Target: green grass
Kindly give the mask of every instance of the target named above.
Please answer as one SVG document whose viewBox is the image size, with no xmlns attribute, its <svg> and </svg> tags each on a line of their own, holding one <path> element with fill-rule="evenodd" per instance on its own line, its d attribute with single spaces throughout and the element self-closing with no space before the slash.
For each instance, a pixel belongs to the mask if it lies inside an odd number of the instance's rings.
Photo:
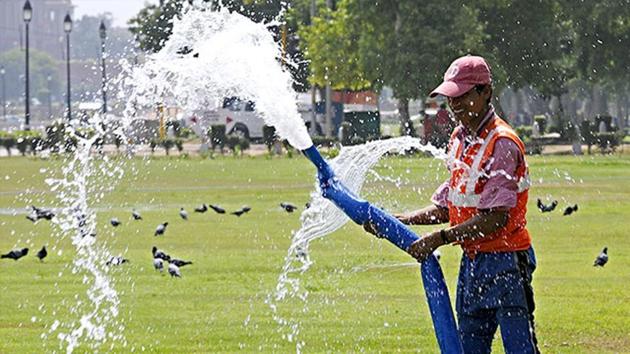
<svg viewBox="0 0 630 354">
<path fill-rule="evenodd" d="M 125 252 L 131 263 L 111 271 L 121 298 L 120 306 L 128 347 L 115 346 L 114 352 L 140 351 L 184 353 L 193 352 L 294 352 L 295 345 L 284 340 L 265 300 L 274 289 L 293 230 L 299 229 L 299 214 L 286 214 L 277 206 L 282 200 L 304 205 L 313 187 L 314 168 L 303 158 L 271 159 L 255 158 L 203 160 L 153 159 L 148 165 L 139 159 L 127 164 L 128 176 L 98 203 L 99 242 L 105 242 L 116 252 Z M 529 226 L 540 263 L 534 279 L 538 333 L 542 351 L 552 353 L 609 353 L 630 352 L 630 293 L 627 289 L 630 265 L 630 157 L 533 157 L 529 159 L 534 184 L 530 193 Z M 390 244 L 366 235 L 358 226 L 350 225 L 312 244 L 311 255 L 316 264 L 302 277 L 302 285 L 310 291 L 306 313 L 301 303 L 293 301 L 280 305 L 280 314 L 300 319 L 305 352 L 393 351 L 435 353 L 437 349 L 417 267 L 413 266 L 371 267 L 409 263 L 410 258 Z M 68 240 L 52 239 L 52 226 L 46 222 L 32 224 L 21 214 L 0 213 L 0 251 L 29 245 L 35 253 L 44 243 L 54 249 L 42 265 L 31 255 L 17 262 L 1 260 L 0 269 L 0 353 L 51 351 L 60 348 L 57 338 L 39 338 L 56 319 L 65 322 L 77 319 L 68 313 L 75 303 L 74 296 L 84 297 L 86 287 L 68 266 L 75 252 Z M 375 169 L 381 176 L 400 177 L 404 187 L 371 179 L 361 194 L 390 210 L 404 210 L 425 205 L 436 186 L 446 177 L 441 163 L 428 158 L 389 158 Z M 31 203 L 49 205 L 54 199 L 39 169 L 57 170 L 61 162 L 22 158 L 0 158 L 0 210 L 23 209 Z M 171 279 L 153 272 L 149 250 L 153 244 L 177 256 L 195 261 L 195 265 L 182 269 L 183 279 Z M 253 212 L 240 218 L 213 214 L 192 214 L 192 207 L 205 202 L 217 203 L 231 210 L 248 203 Z M 559 199 L 561 207 L 577 202 L 581 208 L 575 216 L 561 217 L 561 211 L 541 215 L 535 208 L 536 197 Z M 457 247 L 444 248 L 442 264 L 450 289 L 454 293 L 460 253 Z M 595 269 L 591 263 L 604 245 L 610 246 L 610 263 L 603 269 Z M 171 221 L 165 238 L 153 238 L 154 226 L 163 221 Z M 190 222 L 181 221 L 176 213 L 181 205 L 191 212 Z M 135 207 L 143 213 L 144 221 L 130 221 L 130 210 Z M 114 231 L 108 221 L 116 215 L 124 224 Z M 494 351 L 503 352 L 497 341 Z M 423 226 L 418 233 L 432 229 Z"/>
</svg>

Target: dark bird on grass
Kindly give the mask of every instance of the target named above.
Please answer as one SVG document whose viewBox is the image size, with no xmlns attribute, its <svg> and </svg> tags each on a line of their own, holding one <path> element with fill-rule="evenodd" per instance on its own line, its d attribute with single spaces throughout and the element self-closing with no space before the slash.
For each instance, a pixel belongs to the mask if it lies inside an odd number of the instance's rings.
<svg viewBox="0 0 630 354">
<path fill-rule="evenodd" d="M 558 204 L 557 200 L 554 200 L 551 204 L 547 205 L 546 205 L 539 199 L 537 199 L 537 206 L 540 211 L 544 213 L 546 212 L 550 212 L 554 210 Z"/>
<path fill-rule="evenodd" d="M 597 257 L 594 262 L 593 266 L 597 266 L 602 267 L 607 263 L 609 258 L 607 252 L 608 251 L 607 247 L 604 247 L 602 251 Z"/>
<path fill-rule="evenodd" d="M 116 266 L 124 264 L 129 262 L 129 260 L 124 258 L 121 256 L 114 256 L 116 257 L 111 257 L 105 264 L 108 266 Z"/>
<path fill-rule="evenodd" d="M 188 220 L 188 212 L 184 210 L 183 206 L 182 208 L 180 208 L 179 214 L 182 219 L 187 220 Z"/>
<path fill-rule="evenodd" d="M 43 261 L 44 258 L 47 257 L 48 253 L 45 246 L 43 246 L 41 250 L 40 249 L 36 255 L 36 257 L 41 261 Z"/>
<path fill-rule="evenodd" d="M 160 272 L 163 272 L 164 265 L 163 264 L 163 260 L 160 258 L 154 258 L 153 260 L 153 264 L 154 268 Z"/>
<path fill-rule="evenodd" d="M 310 202 L 306 202 L 308 203 L 305 203 L 305 209 L 309 209 L 311 206 Z"/>
<path fill-rule="evenodd" d="M 152 250 L 152 254 L 154 259 L 161 259 L 165 261 L 170 261 L 171 257 L 167 254 L 161 250 L 160 251 L 157 247 L 153 246 Z"/>
<path fill-rule="evenodd" d="M 208 206 L 206 204 L 202 204 L 201 206 L 195 208 L 194 211 L 198 213 L 204 213 L 208 210 Z"/>
<path fill-rule="evenodd" d="M 21 258 L 27 255 L 29 250 L 29 248 L 24 248 L 20 250 L 13 250 L 7 253 L 0 256 L 1 259 L 7 258 L 12 259 L 16 261 Z"/>
<path fill-rule="evenodd" d="M 216 213 L 220 214 L 224 214 L 227 212 L 223 208 L 217 205 L 210 204 L 210 208 L 212 208 Z"/>
<path fill-rule="evenodd" d="M 110 222 L 113 227 L 117 227 L 121 225 L 122 224 L 119 220 L 118 218 L 112 218 L 110 221 Z"/>
<path fill-rule="evenodd" d="M 296 206 L 291 204 L 287 202 L 284 202 L 280 203 L 280 205 L 286 212 L 291 213 L 298 209 L 297 208 Z"/>
<path fill-rule="evenodd" d="M 172 278 L 173 277 L 181 277 L 181 275 L 180 270 L 178 266 L 172 263 L 170 263 L 168 267 L 168 271 Z"/>
<path fill-rule="evenodd" d="M 574 206 L 570 206 L 565 209 L 563 214 L 564 216 L 571 215 L 573 213 L 578 211 L 578 206 L 576 203 Z"/>
<path fill-rule="evenodd" d="M 132 215 L 133 219 L 136 220 L 142 220 L 142 217 L 137 211 L 133 210 Z"/>
<path fill-rule="evenodd" d="M 244 214 L 249 212 L 252 209 L 246 205 L 239 210 L 233 212 L 230 214 L 237 215 L 235 216 L 239 217 Z"/>
<path fill-rule="evenodd" d="M 164 235 L 164 234 L 166 230 L 167 225 L 168 227 L 168 222 L 164 222 L 164 223 L 158 225 L 155 231 L 154 236 Z"/>
<path fill-rule="evenodd" d="M 191 261 L 186 261 L 178 259 L 174 259 L 174 258 L 169 261 L 169 263 L 176 265 L 177 267 L 181 267 L 192 264 L 194 263 Z"/>
<path fill-rule="evenodd" d="M 31 206 L 32 210 L 32 213 L 26 217 L 28 219 L 33 222 L 35 222 L 39 220 L 40 219 L 50 220 L 56 215 L 49 209 L 40 208 L 33 206 Z"/>
</svg>

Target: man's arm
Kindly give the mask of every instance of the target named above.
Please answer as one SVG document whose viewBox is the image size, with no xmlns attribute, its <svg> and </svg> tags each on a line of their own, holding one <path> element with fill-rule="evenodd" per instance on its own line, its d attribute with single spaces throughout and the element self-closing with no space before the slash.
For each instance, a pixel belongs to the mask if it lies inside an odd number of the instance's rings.
<svg viewBox="0 0 630 354">
<path fill-rule="evenodd" d="M 415 258 L 422 261 L 436 249 L 442 245 L 449 244 L 456 241 L 475 240 L 486 237 L 506 225 L 508 221 L 508 208 L 495 208 L 497 209 L 480 210 L 479 214 L 464 222 L 455 226 L 428 234 L 412 244 L 407 252 Z"/>
<path fill-rule="evenodd" d="M 394 218 L 395 217 L 403 223 L 407 225 L 424 225 L 439 224 L 444 223 L 449 221 L 449 216 L 448 209 L 440 206 L 435 205 L 431 205 L 419 210 L 401 214 L 393 214 Z"/>
<path fill-rule="evenodd" d="M 419 210 L 401 214 L 393 214 L 393 216 L 406 225 L 418 225 L 441 224 L 449 221 L 448 209 L 435 205 L 431 205 Z M 363 229 L 367 232 L 380 237 L 374 224 L 369 221 L 363 224 Z"/>
</svg>

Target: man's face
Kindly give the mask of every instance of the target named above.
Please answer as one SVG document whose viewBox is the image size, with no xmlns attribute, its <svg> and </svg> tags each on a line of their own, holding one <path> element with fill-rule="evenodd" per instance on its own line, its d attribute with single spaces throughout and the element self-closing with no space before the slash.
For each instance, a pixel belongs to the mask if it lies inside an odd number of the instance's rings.
<svg viewBox="0 0 630 354">
<path fill-rule="evenodd" d="M 458 97 L 448 97 L 447 100 L 450 107 L 454 114 L 456 120 L 466 126 L 469 126 L 471 122 L 476 120 L 478 117 L 486 112 L 489 98 L 491 94 L 491 90 L 489 85 L 486 85 L 484 89 L 479 93 L 475 87 Z"/>
</svg>

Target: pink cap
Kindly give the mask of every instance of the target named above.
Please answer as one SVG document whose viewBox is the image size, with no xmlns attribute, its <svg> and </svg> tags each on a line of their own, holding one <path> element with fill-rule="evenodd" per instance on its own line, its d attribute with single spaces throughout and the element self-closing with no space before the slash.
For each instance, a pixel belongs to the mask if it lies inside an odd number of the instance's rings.
<svg viewBox="0 0 630 354">
<path fill-rule="evenodd" d="M 472 89 L 475 85 L 484 84 L 490 84 L 492 80 L 489 66 L 483 58 L 478 56 L 472 56 L 468 55 L 459 58 L 452 62 L 452 63 L 444 75 L 444 82 L 430 93 L 430 97 L 441 95 L 449 97 L 458 97 Z"/>
</svg>

